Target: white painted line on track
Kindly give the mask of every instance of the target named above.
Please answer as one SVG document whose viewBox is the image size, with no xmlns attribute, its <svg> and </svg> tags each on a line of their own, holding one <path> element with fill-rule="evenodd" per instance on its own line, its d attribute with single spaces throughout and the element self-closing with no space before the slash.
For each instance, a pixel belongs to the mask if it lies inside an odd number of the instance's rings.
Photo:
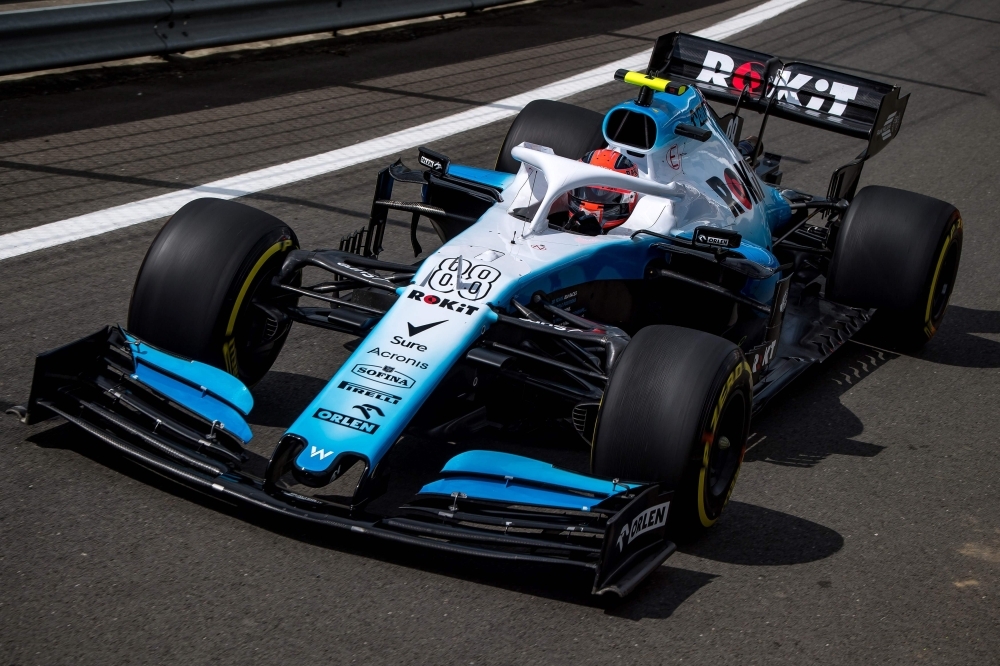
<svg viewBox="0 0 1000 666">
<path fill-rule="evenodd" d="M 193 188 L 176 191 L 0 236 L 0 260 L 67 243 L 171 215 L 186 203 L 204 196 L 231 199 L 293 183 L 394 154 L 513 116 L 528 103 L 537 99 L 562 99 L 611 82 L 616 69 L 639 69 L 647 64 L 651 49 L 505 99 L 373 139 L 313 156 L 219 180 Z M 723 40 L 802 4 L 808 0 L 770 0 L 758 6 L 695 33 L 704 39 Z"/>
</svg>

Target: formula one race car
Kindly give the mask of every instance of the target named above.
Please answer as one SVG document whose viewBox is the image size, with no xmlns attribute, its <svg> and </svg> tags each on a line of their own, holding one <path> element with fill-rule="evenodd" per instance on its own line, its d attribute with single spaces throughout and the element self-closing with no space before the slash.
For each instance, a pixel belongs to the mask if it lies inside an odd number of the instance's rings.
<svg viewBox="0 0 1000 666">
<path fill-rule="evenodd" d="M 856 190 L 863 164 L 897 135 L 906 105 L 897 87 L 674 32 L 658 39 L 646 73 L 620 70 L 615 78 L 639 87 L 638 96 L 601 114 L 559 102 L 533 101 L 513 120 L 493 171 L 460 165 L 429 149 L 419 150 L 420 171 L 396 162 L 379 173 L 369 224 L 332 249 L 300 250 L 293 229 L 264 212 L 230 201 L 202 198 L 179 209 L 154 239 L 136 279 L 126 328 L 115 326 L 38 357 L 25 421 L 61 416 L 140 464 L 213 496 L 320 526 L 470 556 L 563 565 L 593 572 L 595 593 L 627 593 L 674 551 L 673 533 L 703 531 L 718 520 L 734 488 L 754 413 L 792 379 L 830 355 L 869 321 L 888 346 L 917 347 L 932 337 L 942 321 L 958 270 L 963 222 L 953 205 L 886 186 Z M 352 334 L 351 355 L 279 440 L 269 460 L 249 451 L 251 387 L 269 371 L 294 322 Z M 835 171 L 824 197 L 781 188 L 780 157 L 764 151 L 763 132 L 773 116 L 866 140 L 861 156 Z M 532 419 L 563 424 L 590 463 L 573 470 L 507 450 L 481 450 L 486 431 L 492 444 Z M 444 245 L 414 265 L 379 260 L 389 211 L 408 212 L 415 256 L 422 254 L 415 230 L 428 220 Z M 388 491 L 411 471 L 392 464 L 404 441 L 460 452 L 398 500 Z M 756 136 L 742 137 L 745 112 L 761 116 Z M 304 270 L 330 273 L 329 280 L 304 286 Z M 706 100 L 734 107 L 721 118 Z"/>
</svg>

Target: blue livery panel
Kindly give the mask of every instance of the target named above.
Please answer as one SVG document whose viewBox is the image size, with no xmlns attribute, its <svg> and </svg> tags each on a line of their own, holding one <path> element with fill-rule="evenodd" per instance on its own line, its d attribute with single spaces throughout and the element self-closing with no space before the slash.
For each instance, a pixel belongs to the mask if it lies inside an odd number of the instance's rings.
<svg viewBox="0 0 1000 666">
<path fill-rule="evenodd" d="M 693 87 L 676 94 L 656 93 L 649 108 L 630 102 L 615 107 L 605 119 L 604 132 L 610 146 L 635 155 L 634 147 L 618 144 L 610 119 L 619 110 L 652 118 L 657 135 L 637 160 L 641 177 L 611 182 L 622 175 L 555 156 L 549 149 L 524 143 L 511 151 L 524 165 L 516 175 L 455 164 L 448 165 L 448 175 L 502 189 L 500 200 L 475 223 L 425 259 L 410 285 L 396 290 L 399 298 L 287 432 L 306 441 L 293 466 L 306 475 L 321 479 L 332 472 L 343 454 L 362 458 L 372 469 L 402 434 L 408 423 L 453 367 L 497 319 L 490 307 L 510 312 L 512 298 L 525 304 L 536 291 L 549 293 L 597 280 L 641 280 L 649 261 L 664 258 L 664 251 L 651 247 L 662 239 L 634 233 L 643 229 L 687 239 L 699 224 L 733 229 L 745 239 L 737 253 L 769 270 L 779 266 L 771 251 L 770 220 L 789 216 L 788 204 L 772 188 L 761 183 L 703 105 L 705 101 Z M 564 192 L 588 180 L 614 187 L 630 186 L 641 194 L 636 210 L 626 224 L 607 235 L 586 236 L 549 228 L 544 216 L 563 205 Z M 743 293 L 763 303 L 771 302 L 779 276 L 748 280 Z M 679 123 L 711 131 L 709 139 L 698 141 L 676 133 Z M 447 478 L 435 483 L 441 488 L 454 487 L 455 481 Z"/>
<path fill-rule="evenodd" d="M 443 478 L 426 485 L 419 492 L 424 495 L 442 495 L 508 503 L 555 507 L 571 510 L 590 511 L 592 507 L 617 494 L 636 488 L 638 484 L 628 484 L 600 479 L 558 468 L 551 464 L 505 452 L 474 450 L 462 453 L 450 459 L 441 470 Z"/>
<path fill-rule="evenodd" d="M 253 401 L 249 390 L 236 378 L 221 370 L 203 363 L 187 360 L 159 350 L 126 333 L 126 339 L 133 356 L 134 368 L 132 378 L 151 388 L 206 419 L 217 423 L 216 427 L 229 431 L 245 443 L 252 439 L 252 431 L 243 417 L 252 409 Z"/>
</svg>

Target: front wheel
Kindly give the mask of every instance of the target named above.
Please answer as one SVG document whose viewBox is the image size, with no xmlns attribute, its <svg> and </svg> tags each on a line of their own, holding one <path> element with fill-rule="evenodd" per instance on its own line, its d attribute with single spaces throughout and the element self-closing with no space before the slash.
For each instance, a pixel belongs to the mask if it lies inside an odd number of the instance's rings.
<svg viewBox="0 0 1000 666">
<path fill-rule="evenodd" d="M 659 482 L 664 490 L 675 491 L 668 519 L 673 532 L 693 533 L 709 528 L 718 520 L 735 486 L 745 451 L 752 409 L 752 387 L 750 370 L 739 348 L 725 339 L 696 330 L 671 326 L 650 326 L 638 331 L 614 367 L 598 415 L 592 451 L 592 468 L 595 475 L 631 481 Z"/>
<path fill-rule="evenodd" d="M 269 295 L 271 278 L 278 272 L 288 252 L 299 247 L 294 232 L 280 220 L 260 210 L 232 201 L 204 198 L 186 204 L 168 220 L 150 246 L 136 279 L 128 317 L 128 331 L 154 346 L 226 370 L 250 386 L 259 381 L 274 362 L 289 332 L 290 322 L 277 306 L 295 304 L 296 296 Z"/>
</svg>

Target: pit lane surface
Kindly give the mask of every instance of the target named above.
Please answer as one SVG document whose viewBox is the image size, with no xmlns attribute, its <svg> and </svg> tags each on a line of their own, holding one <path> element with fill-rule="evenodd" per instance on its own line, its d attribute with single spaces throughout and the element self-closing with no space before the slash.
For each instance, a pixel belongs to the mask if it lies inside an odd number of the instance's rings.
<svg viewBox="0 0 1000 666">
<path fill-rule="evenodd" d="M 901 134 L 867 166 L 863 182 L 898 186 L 950 200 L 961 209 L 967 227 L 962 267 L 951 309 L 937 338 L 917 356 L 899 356 L 852 343 L 797 383 L 755 422 L 752 445 L 726 516 L 706 539 L 684 546 L 631 597 L 616 604 L 590 599 L 579 583 L 543 571 L 501 569 L 347 540 L 317 538 L 288 526 L 251 522 L 105 454 L 95 442 L 54 421 L 28 429 L 10 416 L 0 417 L 0 654 L 1 663 L 317 663 L 998 663 L 1000 652 L 1000 530 L 996 426 L 1000 360 L 1000 320 L 997 168 L 1000 8 L 993 2 L 812 0 L 729 41 L 899 84 L 912 94 Z M 23 229 L 337 148 L 506 97 L 642 50 L 664 31 L 702 29 L 754 4 L 741 0 L 721 4 L 550 2 L 380 34 L 210 59 L 21 81 L 0 86 L 0 234 Z M 125 318 L 132 280 L 160 220 L 0 262 L 0 407 L 26 400 L 33 355 Z M 305 247 L 330 246 L 366 221 L 378 161 L 248 197 L 246 201 L 290 222 Z M 271 374 L 256 389 L 255 448 L 263 453 L 346 356 L 340 336 L 297 327 Z M 831 170 L 860 152 L 860 143 L 772 120 L 766 148 L 783 155 L 786 185 L 823 193 Z M 438 141 L 433 147 L 464 163 L 491 167 L 507 121 Z M 632 93 L 611 83 L 569 100 L 602 111 Z M 385 259 L 408 258 L 407 231 L 391 226 Z M 426 461 L 415 442 L 413 464 L 432 468 L 453 452 L 434 452 Z M 555 442 L 552 459 L 574 459 L 576 441 Z"/>
</svg>

